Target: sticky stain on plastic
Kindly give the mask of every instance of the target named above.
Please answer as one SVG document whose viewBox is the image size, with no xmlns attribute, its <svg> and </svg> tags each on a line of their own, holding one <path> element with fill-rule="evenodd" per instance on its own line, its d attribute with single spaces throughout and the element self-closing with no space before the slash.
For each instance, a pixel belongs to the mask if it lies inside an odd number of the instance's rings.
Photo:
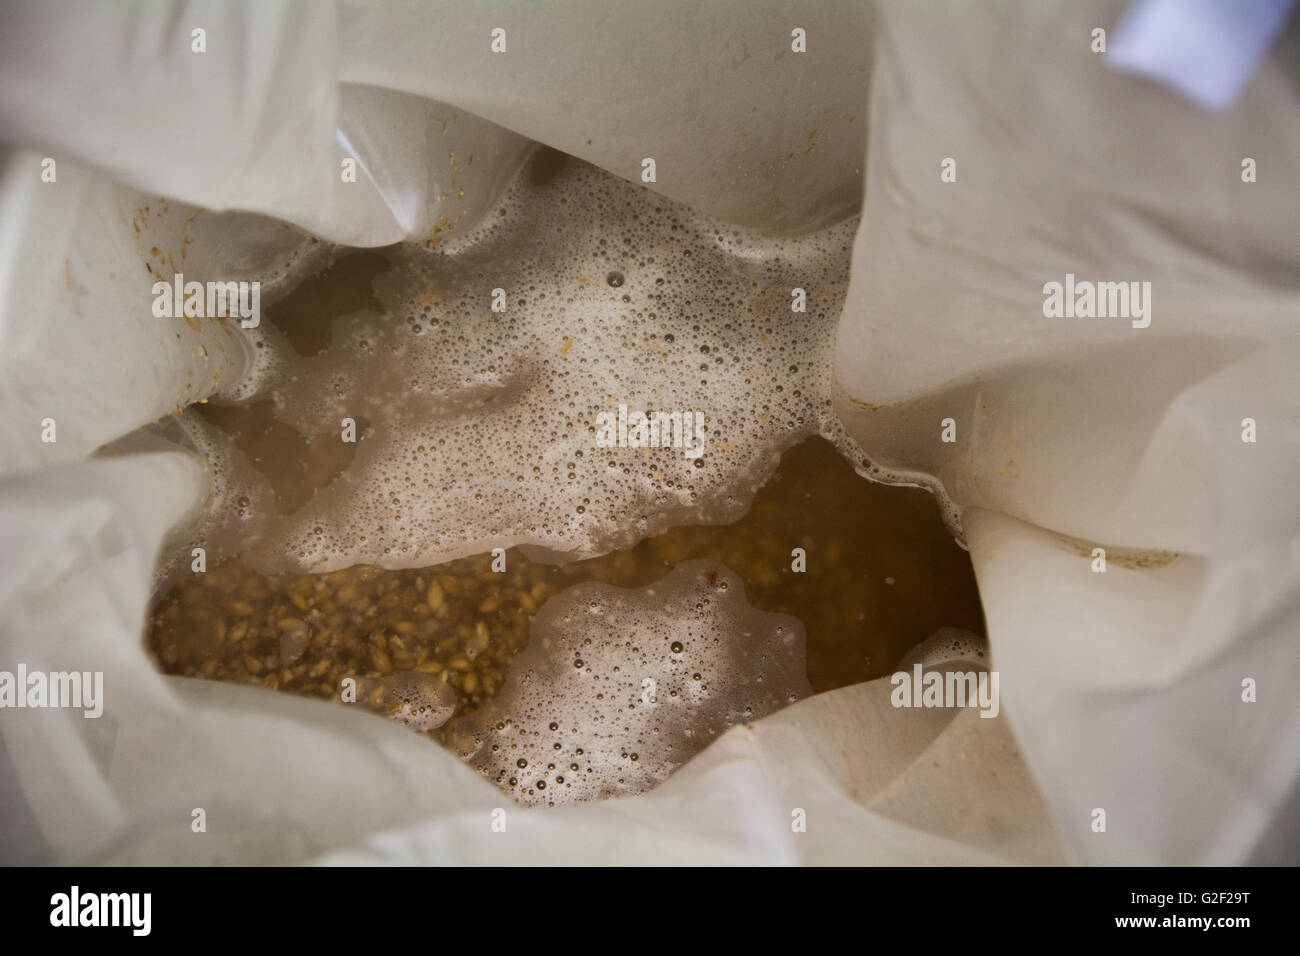
<svg viewBox="0 0 1300 956">
<path fill-rule="evenodd" d="M 1128 570 L 1148 570 L 1166 567 L 1183 557 L 1181 553 L 1162 550 L 1140 550 L 1105 547 L 1105 557 L 1107 566 L 1115 566 Z M 1060 544 L 1066 550 L 1092 560 L 1094 556 L 1093 552 L 1099 545 L 1068 538 L 1059 537 Z"/>
</svg>

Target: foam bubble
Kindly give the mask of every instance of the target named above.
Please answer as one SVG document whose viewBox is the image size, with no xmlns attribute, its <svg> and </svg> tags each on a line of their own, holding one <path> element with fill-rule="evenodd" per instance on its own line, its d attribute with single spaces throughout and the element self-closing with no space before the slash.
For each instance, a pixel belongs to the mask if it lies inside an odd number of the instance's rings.
<svg viewBox="0 0 1300 956">
<path fill-rule="evenodd" d="M 740 577 L 716 562 L 699 560 L 682 563 L 658 583 L 631 590 L 593 582 L 575 586 L 554 597 L 533 620 L 528 645 L 515 659 L 499 693 L 489 704 L 448 724 L 448 745 L 524 805 L 552 805 L 646 792 L 731 726 L 758 719 L 813 693 L 806 679 L 803 625 L 794 617 L 757 611 L 746 602 Z"/>
<path fill-rule="evenodd" d="M 835 327 L 846 290 L 854 220 L 803 238 L 772 238 L 724 225 L 588 165 L 572 160 L 541 186 L 523 170 L 494 212 L 468 232 L 384 249 L 389 267 L 372 280 L 377 304 L 335 318 L 326 349 L 304 356 L 269 322 L 251 334 L 259 363 L 236 394 L 273 402 L 275 418 L 305 435 L 337 437 L 343 417 L 362 422 L 355 458 L 343 474 L 291 515 L 276 515 L 265 480 L 220 431 L 190 412 L 181 418 L 208 460 L 217 490 L 194 541 L 218 552 L 246 552 L 262 570 L 332 570 L 363 562 L 398 568 L 433 564 L 496 547 L 522 545 L 577 558 L 606 553 L 678 524 L 734 522 L 787 448 L 814 433 L 827 437 L 858 465 L 864 460 L 831 411 L 831 356 Z M 705 452 L 697 461 L 677 448 L 600 448 L 597 438 L 600 413 L 616 413 L 621 402 L 634 411 L 703 412 L 706 424 Z M 492 289 L 505 289 L 507 312 L 491 311 Z M 806 290 L 807 312 L 792 312 L 792 289 Z"/>
<path fill-rule="evenodd" d="M 987 669 L 989 665 L 988 648 L 986 641 L 971 632 L 956 628 L 941 628 L 908 652 L 899 663 L 897 671 L 909 671 L 916 663 L 925 668 L 936 668 L 948 663 L 968 663 Z"/>
<path fill-rule="evenodd" d="M 454 713 L 457 702 L 455 690 L 443 680 L 433 675 L 415 671 L 399 671 L 391 676 L 379 678 L 362 678 L 358 680 L 358 692 L 362 698 L 387 716 L 417 731 L 430 731 L 441 727 Z"/>
</svg>

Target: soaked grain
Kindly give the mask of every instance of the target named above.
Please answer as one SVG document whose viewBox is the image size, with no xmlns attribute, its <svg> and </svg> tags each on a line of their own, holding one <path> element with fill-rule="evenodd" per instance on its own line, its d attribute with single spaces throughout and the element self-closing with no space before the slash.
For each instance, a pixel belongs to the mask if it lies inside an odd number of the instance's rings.
<svg viewBox="0 0 1300 956">
<path fill-rule="evenodd" d="M 742 520 L 726 526 L 677 527 L 626 550 L 562 566 L 530 560 L 517 549 L 505 553 L 505 572 L 494 571 L 489 553 L 423 569 L 394 570 L 361 566 L 327 574 L 261 575 L 241 556 L 174 583 L 158 598 L 148 618 L 148 644 L 165 673 L 233 681 L 338 701 L 344 678 L 358 681 L 358 702 L 390 715 L 405 712 L 406 701 L 390 685 L 410 674 L 426 674 L 452 688 L 458 713 L 468 713 L 495 696 L 511 660 L 527 642 L 529 621 L 549 598 L 570 585 L 592 580 L 629 588 L 655 582 L 681 562 L 705 557 L 727 565 L 742 577 L 749 602 L 758 609 L 794 615 L 806 625 L 808 681 L 819 692 L 882 676 L 913 646 L 942 626 L 983 633 L 983 621 L 969 558 L 953 542 L 931 497 L 922 490 L 878 485 L 858 477 L 828 442 L 814 437 L 789 450 Z M 806 571 L 792 570 L 794 548 L 806 552 Z"/>
</svg>

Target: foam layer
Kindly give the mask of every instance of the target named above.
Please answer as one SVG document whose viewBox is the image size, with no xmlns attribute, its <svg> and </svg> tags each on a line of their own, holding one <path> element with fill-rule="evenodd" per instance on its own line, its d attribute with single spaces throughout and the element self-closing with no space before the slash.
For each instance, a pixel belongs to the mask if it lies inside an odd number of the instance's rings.
<svg viewBox="0 0 1300 956">
<path fill-rule="evenodd" d="M 415 671 L 400 671 L 390 676 L 379 678 L 363 678 L 358 681 L 359 700 L 362 696 L 369 705 L 383 712 L 391 718 L 417 731 L 429 731 L 441 727 L 452 715 L 456 709 L 457 699 L 454 689 L 437 676 Z"/>
<path fill-rule="evenodd" d="M 831 413 L 830 362 L 834 331 L 846 288 L 854 220 L 801 239 L 772 239 L 718 224 L 609 174 L 549 153 L 534 161 L 508 190 L 496 212 L 466 235 L 448 234 L 382 251 L 388 266 L 373 277 L 374 301 L 344 314 L 308 349 L 266 321 L 254 334 L 259 370 L 230 397 L 269 399 L 276 419 L 315 441 L 338 441 L 342 418 L 359 422 L 357 452 L 347 470 L 290 515 L 278 514 L 268 483 L 220 431 L 189 412 L 182 421 L 216 478 L 210 511 L 193 536 L 218 554 L 243 551 L 263 570 L 331 570 L 362 562 L 394 567 L 422 566 L 497 547 L 524 544 L 571 556 L 590 556 L 625 546 L 675 524 L 729 522 L 739 517 L 786 447 L 815 432 L 827 436 L 860 466 L 863 459 Z M 680 448 L 600 447 L 600 414 L 616 413 L 621 403 L 633 411 L 702 412 L 706 423 L 703 455 L 693 459 Z M 806 292 L 807 312 L 790 310 L 796 287 Z M 506 312 L 492 312 L 493 289 L 504 289 Z"/>
<path fill-rule="evenodd" d="M 957 628 L 942 628 L 907 652 L 897 666 L 896 671 L 909 671 L 916 663 L 925 668 L 934 668 L 951 663 L 969 663 L 987 670 L 990 665 L 987 642 L 976 634 Z"/>
<path fill-rule="evenodd" d="M 648 791 L 732 725 L 758 719 L 813 693 L 806 679 L 803 626 L 797 618 L 754 610 L 746 601 L 739 577 L 718 562 L 700 560 L 681 563 L 661 581 L 632 591 L 592 582 L 571 587 L 551 600 L 533 620 L 528 645 L 513 662 L 499 695 L 483 708 L 448 724 L 448 743 L 482 773 L 525 805 L 554 805 Z"/>
</svg>

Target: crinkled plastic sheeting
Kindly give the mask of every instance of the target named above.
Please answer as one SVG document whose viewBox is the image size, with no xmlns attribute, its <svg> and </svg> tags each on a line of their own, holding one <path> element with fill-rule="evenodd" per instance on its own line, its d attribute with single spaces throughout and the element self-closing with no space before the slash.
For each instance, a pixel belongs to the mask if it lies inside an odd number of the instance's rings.
<svg viewBox="0 0 1300 956">
<path fill-rule="evenodd" d="M 878 26 L 864 217 L 836 350 L 842 419 L 881 465 L 937 475 L 962 510 L 1006 707 L 1031 766 L 1077 858 L 1092 862 L 1230 863 L 1249 858 L 1295 861 L 1300 723 L 1296 593 L 1300 577 L 1300 503 L 1294 489 L 1300 461 L 1300 191 L 1300 32 L 1294 23 L 1230 111 L 1206 113 L 1158 85 L 1112 70 L 1078 38 L 1117 20 L 1122 4 L 1001 4 L 976 17 L 959 4 L 890 5 Z M 1125 318 L 1045 318 L 1043 286 L 1070 274 L 1081 280 L 1151 282 L 1149 327 Z M 957 443 L 935 441 L 945 417 L 957 423 Z M 956 158 L 957 182 L 941 183 L 938 163 Z M 1110 554 L 1106 574 L 1091 571 L 1095 546 Z M 1268 174 L 1242 182 L 1245 157 Z M 1247 417 L 1257 423 L 1257 443 L 1241 440 Z M 1107 813 L 1106 833 L 1091 830 L 1096 807 Z M 1242 701 L 1246 678 L 1257 683 L 1257 702 Z"/>
<path fill-rule="evenodd" d="M 4 713 L 0 772 L 7 861 L 812 862 L 1233 862 L 1294 856 L 1286 804 L 1298 771 L 1296 474 L 1297 138 L 1293 27 L 1232 110 L 1209 117 L 1148 82 L 1106 70 L 1085 44 L 1091 27 L 1115 22 L 1119 4 L 817 4 L 792 16 L 782 3 L 721 3 L 528 10 L 509 5 L 185 4 L 186 17 L 157 15 L 152 5 L 6 7 L 0 22 L 0 134 L 10 145 L 0 192 L 0 384 L 4 395 L 0 602 L 4 657 L 38 670 L 105 670 L 108 707 L 98 721 L 63 711 Z M 206 278 L 250 260 L 278 262 L 270 282 L 287 281 L 304 253 L 252 215 L 191 216 L 200 208 L 275 216 L 331 242 L 375 246 L 482 216 L 521 161 L 535 139 L 637 180 L 642 156 L 657 157 L 661 192 L 731 222 L 787 234 L 821 227 L 867 202 L 837 348 L 841 416 L 881 465 L 936 475 L 963 512 L 1002 683 L 1003 715 L 892 708 L 884 680 L 821 695 L 726 734 L 649 795 L 585 806 L 511 812 L 508 841 L 487 825 L 502 796 L 470 768 L 396 724 L 318 702 L 157 674 L 139 640 L 152 563 L 166 529 L 200 505 L 202 474 L 184 454 L 149 448 L 86 459 L 100 445 L 236 380 L 249 360 L 236 337 L 206 325 L 180 341 L 161 335 L 128 296 L 152 247 Z M 1041 286 L 1066 274 L 1153 282 L 1152 326 L 1043 318 Z M 195 381 L 196 347 L 221 353 L 220 381 Z M 33 444 L 46 415 L 71 422 L 54 447 Z M 338 186 L 344 149 L 360 161 L 357 189 Z M 189 19 L 207 27 L 208 54 L 188 53 Z M 1119 551 L 1104 576 L 1089 570 L 1095 544 Z M 59 189 L 38 181 L 44 155 L 59 157 Z M 486 53 L 491 28 L 507 29 L 508 56 Z M 809 54 L 790 54 L 792 27 L 808 30 Z M 1241 156 L 1257 158 L 1259 182 L 1240 182 Z M 938 442 L 940 418 L 957 422 L 957 444 Z M 1240 443 L 1243 417 L 1259 422 L 1260 441 Z M 1242 678 L 1258 680 L 1259 701 L 1241 704 Z M 942 158 L 957 159 L 958 182 L 940 183 Z M 192 808 L 207 810 L 208 833 L 190 832 Z M 1089 829 L 1095 807 L 1107 809 L 1108 832 Z M 807 833 L 791 831 L 793 810 L 806 812 Z M 476 153 L 473 176 L 449 157 Z"/>
</svg>

